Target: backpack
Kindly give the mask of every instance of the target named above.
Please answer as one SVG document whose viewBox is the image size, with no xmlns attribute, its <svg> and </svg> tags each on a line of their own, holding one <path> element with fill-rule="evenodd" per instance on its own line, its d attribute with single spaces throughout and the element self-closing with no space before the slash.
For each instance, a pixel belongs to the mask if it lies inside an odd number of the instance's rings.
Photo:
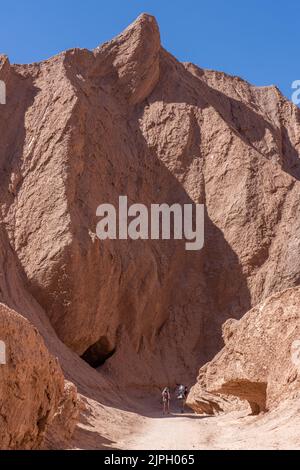
<svg viewBox="0 0 300 470">
<path fill-rule="evenodd" d="M 180 399 L 184 399 L 185 397 L 185 387 L 184 385 L 180 385 L 178 388 L 178 393 L 177 398 Z"/>
</svg>

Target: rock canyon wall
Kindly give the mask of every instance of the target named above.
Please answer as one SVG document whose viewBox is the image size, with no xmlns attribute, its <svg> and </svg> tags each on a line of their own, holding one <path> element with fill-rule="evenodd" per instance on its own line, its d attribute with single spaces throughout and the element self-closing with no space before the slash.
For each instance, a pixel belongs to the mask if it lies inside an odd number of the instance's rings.
<svg viewBox="0 0 300 470">
<path fill-rule="evenodd" d="M 230 318 L 238 320 L 249 310 L 222 351 L 205 370 L 205 382 L 211 390 L 231 393 L 256 404 L 275 403 L 283 393 L 280 370 L 285 368 L 290 341 L 299 325 L 298 315 L 292 313 L 292 304 L 299 297 L 298 290 L 286 290 L 278 300 L 264 301 L 272 294 L 299 285 L 300 273 L 299 203 L 300 199 L 300 110 L 284 98 L 276 87 L 255 87 L 237 77 L 199 68 L 192 64 L 179 62 L 162 47 L 157 23 L 153 17 L 143 14 L 117 38 L 93 50 L 73 49 L 40 63 L 13 66 L 5 56 L 0 56 L 0 77 L 7 85 L 7 104 L 0 107 L 0 187 L 1 255 L 0 300 L 15 312 L 1 306 L 7 334 L 13 328 L 16 347 L 19 328 L 30 340 L 20 340 L 24 362 L 36 350 L 36 362 L 28 364 L 27 377 L 42 376 L 34 409 L 27 409 L 28 430 L 16 433 L 4 446 L 26 446 L 39 442 L 39 420 L 50 420 L 64 394 L 63 377 L 59 366 L 51 356 L 53 352 L 76 384 L 80 382 L 68 368 L 68 355 L 76 362 L 81 357 L 93 367 L 99 367 L 99 375 L 127 389 L 150 388 L 178 382 L 194 383 L 200 366 L 213 358 L 223 346 L 222 325 Z M 188 252 L 182 240 L 99 240 L 96 235 L 96 208 L 102 203 L 118 204 L 119 195 L 127 195 L 130 203 L 205 204 L 205 246 L 200 252 Z M 261 352 L 263 359 L 282 330 L 284 346 L 267 360 L 265 372 L 257 369 Z M 17 388 L 22 376 L 0 366 L 1 373 L 9 374 L 4 382 L 2 395 L 12 380 Z M 259 401 L 250 397 L 242 380 L 259 384 Z M 239 370 L 236 347 L 241 347 L 244 361 Z M 50 351 L 49 355 L 38 333 L 23 316 L 38 328 Z M 281 364 L 277 372 L 271 370 L 271 358 Z M 256 337 L 248 352 L 247 338 Z M 254 371 L 247 372 L 248 355 Z M 58 381 L 47 383 L 53 372 Z M 71 393 L 76 410 L 76 392 Z M 85 374 L 95 373 L 86 365 Z"/>
</svg>

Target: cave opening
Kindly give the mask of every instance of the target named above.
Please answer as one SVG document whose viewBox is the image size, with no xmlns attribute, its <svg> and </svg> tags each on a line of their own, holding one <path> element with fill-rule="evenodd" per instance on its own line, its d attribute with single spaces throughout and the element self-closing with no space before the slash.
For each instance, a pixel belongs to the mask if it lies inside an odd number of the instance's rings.
<svg viewBox="0 0 300 470">
<path fill-rule="evenodd" d="M 105 336 L 102 336 L 97 342 L 89 347 L 81 357 L 84 361 L 88 363 L 92 368 L 97 368 L 103 365 L 107 360 L 113 356 L 116 351 L 116 348 L 112 348 L 108 340 Z"/>
</svg>

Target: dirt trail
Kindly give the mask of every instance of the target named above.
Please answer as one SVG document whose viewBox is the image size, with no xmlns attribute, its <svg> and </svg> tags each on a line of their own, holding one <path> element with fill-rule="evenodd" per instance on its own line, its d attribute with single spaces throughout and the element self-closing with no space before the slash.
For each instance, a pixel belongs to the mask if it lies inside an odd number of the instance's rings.
<svg viewBox="0 0 300 470">
<path fill-rule="evenodd" d="M 276 413 L 258 417 L 248 416 L 243 411 L 215 417 L 202 417 L 194 414 L 180 415 L 173 415 L 169 417 L 160 417 L 144 418 L 141 426 L 125 440 L 119 443 L 121 448 L 133 450 L 193 450 L 222 449 L 226 450 L 253 449 L 300 449 L 300 437 L 299 430 L 300 418 L 292 423 L 290 413 L 285 413 L 281 415 Z"/>
<path fill-rule="evenodd" d="M 194 415 L 173 415 L 169 417 L 162 417 L 144 418 L 144 422 L 140 428 L 138 433 L 133 433 L 128 439 L 121 443 L 121 447 L 125 449 L 138 450 L 136 449 L 147 450 L 156 450 L 170 449 L 177 450 L 193 450 L 201 448 L 207 448 L 213 439 L 213 427 L 209 424 L 210 418 L 201 418 Z"/>
<path fill-rule="evenodd" d="M 248 410 L 234 412 L 211 417 L 198 415 L 193 413 L 181 414 L 174 413 L 169 416 L 162 416 L 161 410 L 149 401 L 136 403 L 140 409 L 131 412 L 103 405 L 96 401 L 90 399 L 86 401 L 88 408 L 86 417 L 78 427 L 71 448 L 85 449 L 158 450 L 211 450 L 270 449 L 300 449 L 300 402 L 293 400 L 287 401 L 275 410 L 258 416 L 248 416 Z"/>
</svg>

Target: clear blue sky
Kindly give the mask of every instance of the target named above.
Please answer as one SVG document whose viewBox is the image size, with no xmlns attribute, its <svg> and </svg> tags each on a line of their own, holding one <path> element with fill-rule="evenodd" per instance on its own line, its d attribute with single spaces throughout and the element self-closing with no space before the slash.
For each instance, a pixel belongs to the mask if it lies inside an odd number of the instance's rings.
<svg viewBox="0 0 300 470">
<path fill-rule="evenodd" d="M 291 82 L 300 78 L 300 0 L 104 0 L 11 0 L 0 3 L 1 24 L 0 29 L 0 52 L 7 54 L 13 63 L 26 63 L 45 59 L 65 49 L 75 47 L 93 48 L 119 33 L 141 13 L 146 12 L 153 14 L 159 22 L 163 45 L 180 60 L 193 62 L 202 67 L 221 70 L 234 75 L 238 75 L 257 85 L 276 84 L 286 96 L 291 97 Z"/>
</svg>

